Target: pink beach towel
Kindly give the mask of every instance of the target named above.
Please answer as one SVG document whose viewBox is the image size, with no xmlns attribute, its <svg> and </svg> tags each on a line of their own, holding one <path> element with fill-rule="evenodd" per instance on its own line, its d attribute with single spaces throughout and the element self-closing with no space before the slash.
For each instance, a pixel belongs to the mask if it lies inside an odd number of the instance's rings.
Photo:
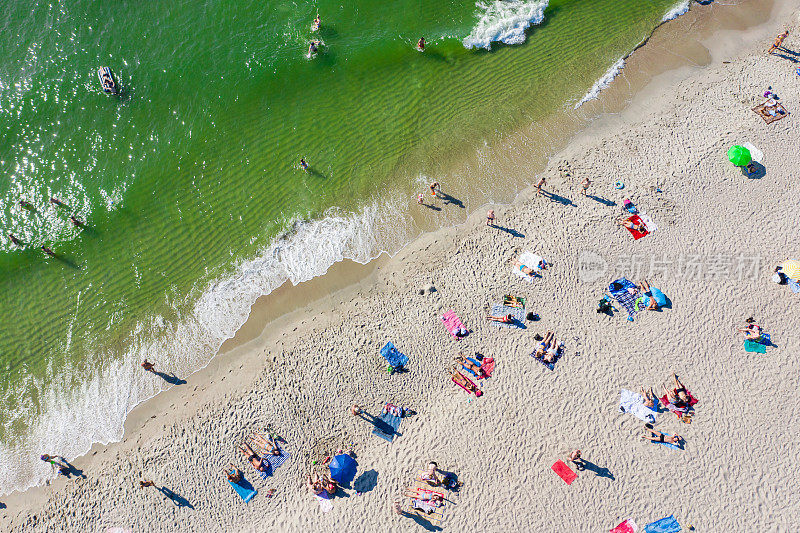
<svg viewBox="0 0 800 533">
<path fill-rule="evenodd" d="M 458 318 L 453 310 L 450 310 L 443 314 L 441 318 L 446 328 L 453 338 L 457 340 L 461 340 L 457 333 L 461 329 L 467 330 L 466 328 L 460 319 Z"/>
<path fill-rule="evenodd" d="M 691 392 L 686 391 L 690 399 L 688 407 L 678 407 L 668 401 L 667 395 L 665 395 L 659 399 L 664 406 L 669 410 L 674 413 L 686 413 L 690 408 L 700 401 L 692 396 Z"/>
<path fill-rule="evenodd" d="M 460 375 L 468 382 L 475 387 L 476 392 L 475 393 L 476 397 L 480 397 L 483 393 L 471 380 L 459 372 L 456 372 Z M 469 394 L 471 394 L 471 391 L 455 380 L 455 378 L 451 378 L 454 383 L 455 383 L 463 389 Z"/>
<path fill-rule="evenodd" d="M 568 467 L 562 460 L 558 460 L 551 467 L 554 472 L 560 477 L 569 485 L 577 478 L 577 474 Z"/>
<path fill-rule="evenodd" d="M 636 533 L 638 529 L 637 525 L 633 519 L 630 518 L 625 520 L 617 526 L 610 531 L 610 533 Z"/>
<path fill-rule="evenodd" d="M 493 358 L 484 358 L 482 362 L 481 368 L 483 371 L 484 377 L 490 377 L 495 367 L 495 363 Z"/>
</svg>

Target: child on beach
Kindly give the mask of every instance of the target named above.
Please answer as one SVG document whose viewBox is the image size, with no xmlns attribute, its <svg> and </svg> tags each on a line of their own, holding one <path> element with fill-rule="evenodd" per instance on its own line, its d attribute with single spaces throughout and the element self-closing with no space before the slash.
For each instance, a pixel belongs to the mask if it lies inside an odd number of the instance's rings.
<svg viewBox="0 0 800 533">
<path fill-rule="evenodd" d="M 582 186 L 582 191 L 581 191 L 584 196 L 587 196 L 587 191 L 591 183 L 590 179 L 587 177 L 583 179 Z"/>
</svg>

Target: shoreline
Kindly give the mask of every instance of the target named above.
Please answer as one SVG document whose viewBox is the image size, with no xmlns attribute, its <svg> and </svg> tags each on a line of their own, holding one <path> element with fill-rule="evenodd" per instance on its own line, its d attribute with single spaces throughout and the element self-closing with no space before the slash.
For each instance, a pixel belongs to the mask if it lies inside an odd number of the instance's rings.
<svg viewBox="0 0 800 533">
<path fill-rule="evenodd" d="M 161 393 L 137 406 L 126 418 L 123 441 L 106 446 L 96 444 L 84 458 L 77 461 L 82 467 L 84 462 L 93 463 L 92 457 L 99 453 L 105 453 L 115 447 L 125 447 L 126 441 L 141 440 L 144 427 L 149 425 L 149 414 L 165 409 L 167 404 L 190 399 L 189 392 L 200 387 L 207 391 L 204 402 L 211 403 L 227 396 L 226 386 L 221 382 L 237 363 L 241 363 L 234 376 L 260 369 L 263 363 L 255 354 L 270 340 L 277 338 L 277 334 L 314 308 L 323 309 L 334 307 L 334 300 L 344 300 L 374 284 L 377 271 L 384 277 L 395 269 L 401 268 L 399 256 L 408 256 L 409 250 L 422 248 L 426 243 L 436 242 L 444 236 L 463 233 L 480 223 L 475 220 L 481 218 L 481 207 L 470 214 L 465 222 L 424 234 L 405 246 L 391 259 L 383 256 L 364 265 L 338 263 L 325 275 L 289 288 L 283 286 L 252 306 L 249 318 L 232 339 L 228 339 L 207 366 L 187 378 L 188 383 Z M 568 142 L 571 146 L 578 138 L 598 135 L 610 121 L 607 114 L 592 122 Z M 495 208 L 500 215 L 531 197 L 531 186 L 518 193 L 511 204 Z M 269 309 L 277 301 L 290 302 L 295 308 L 289 312 L 272 316 Z M 645 92 L 663 90 L 663 86 L 652 88 L 663 74 L 654 77 L 633 99 L 642 98 Z M 665 72 L 672 83 L 677 79 L 690 77 L 692 67 L 680 74 L 675 71 L 687 69 L 683 67 Z M 159 416 L 158 422 L 165 424 L 176 422 L 188 414 Z M 45 487 L 36 487 L 22 493 L 34 497 L 42 496 L 33 492 L 44 492 Z M 629 115 L 637 113 L 628 104 L 620 115 Z M 334 281 L 331 274 L 336 274 L 347 278 L 344 284 Z M 57 480 L 49 488 L 61 488 L 63 480 Z M 719 56 L 719 49 L 716 56 L 711 51 L 712 65 Z M 319 292 L 326 293 L 322 298 L 313 299 L 314 295 Z M 557 157 L 553 157 L 547 167 L 552 167 Z M 3 501 L 11 501 L 16 494 Z"/>
</svg>

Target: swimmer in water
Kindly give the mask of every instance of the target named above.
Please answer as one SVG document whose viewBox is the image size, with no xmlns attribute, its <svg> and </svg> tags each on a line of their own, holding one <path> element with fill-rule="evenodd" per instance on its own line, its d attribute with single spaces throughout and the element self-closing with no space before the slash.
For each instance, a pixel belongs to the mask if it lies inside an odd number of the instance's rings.
<svg viewBox="0 0 800 533">
<path fill-rule="evenodd" d="M 84 227 L 84 223 L 73 215 L 69 217 L 74 226 L 80 227 Z"/>
<path fill-rule="evenodd" d="M 51 197 L 50 200 L 51 203 L 58 206 L 65 206 L 66 204 L 60 200 L 54 197 Z"/>
<path fill-rule="evenodd" d="M 318 13 L 317 15 L 313 22 L 312 21 L 311 31 L 314 32 L 319 31 L 321 26 L 321 21 Z"/>
<path fill-rule="evenodd" d="M 317 40 L 312 40 L 309 46 L 308 52 L 308 56 L 309 58 L 313 55 L 317 53 L 319 45 L 321 45 L 321 41 Z"/>
<path fill-rule="evenodd" d="M 52 257 L 54 257 L 57 255 L 52 250 L 47 247 L 43 245 L 42 244 L 41 248 L 43 252 Z"/>
<path fill-rule="evenodd" d="M 19 205 L 24 208 L 30 210 L 35 210 L 34 206 L 29 202 L 24 200 L 19 200 Z"/>
<path fill-rule="evenodd" d="M 17 245 L 18 246 L 22 246 L 23 244 L 18 238 L 13 235 L 14 234 L 8 233 L 9 237 L 13 244 Z"/>
<path fill-rule="evenodd" d="M 425 41 L 424 37 L 421 37 L 418 42 L 417 45 L 417 50 L 421 52 L 424 51 L 426 42 Z"/>
<path fill-rule="evenodd" d="M 438 181 L 435 181 L 430 184 L 429 188 L 431 192 L 432 196 L 437 196 L 437 191 L 440 191 L 441 189 L 440 185 Z"/>
<path fill-rule="evenodd" d="M 299 164 L 301 168 L 305 171 L 308 171 L 309 166 L 307 162 L 303 159 L 305 158 L 301 158 Z"/>
</svg>

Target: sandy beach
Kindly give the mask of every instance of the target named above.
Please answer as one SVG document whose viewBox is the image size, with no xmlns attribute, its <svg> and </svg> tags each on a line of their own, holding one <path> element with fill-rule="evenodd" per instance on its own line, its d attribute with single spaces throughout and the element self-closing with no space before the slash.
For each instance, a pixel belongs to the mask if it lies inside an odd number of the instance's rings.
<svg viewBox="0 0 800 533">
<path fill-rule="evenodd" d="M 526 183 L 546 178 L 542 196 L 530 186 L 509 205 L 482 206 L 461 225 L 428 233 L 389 258 L 347 270 L 333 292 L 314 300 L 315 284 L 296 288 L 312 303 L 293 309 L 293 293 L 275 295 L 293 312 L 276 317 L 272 309 L 255 310 L 242 340 L 184 383 L 140 406 L 127 418 L 124 441 L 94 449 L 71 462 L 77 475 L 1 499 L 0 529 L 11 532 L 360 531 L 607 531 L 629 517 L 641 526 L 673 514 L 684 530 L 715 532 L 792 531 L 800 505 L 800 492 L 792 487 L 800 456 L 796 435 L 799 366 L 798 295 L 770 280 L 775 266 L 800 256 L 800 185 L 797 180 L 800 98 L 800 3 L 776 2 L 768 22 L 744 31 L 721 31 L 704 43 L 711 58 L 708 65 L 682 67 L 655 77 L 622 112 L 602 116 L 568 144 L 538 176 L 521 176 Z M 655 416 L 655 430 L 685 438 L 684 450 L 675 450 L 640 439 L 645 422 L 619 410 L 620 391 L 653 387 L 660 396 L 675 372 L 698 401 L 690 424 L 666 410 Z M 403 492 L 430 460 L 457 477 L 462 486 L 446 493 L 442 522 L 393 513 L 394 501 L 409 509 Z M 640 311 L 630 322 L 619 303 L 612 317 L 595 311 L 611 281 L 623 277 L 660 287 L 671 303 L 660 311 Z M 323 505 L 303 486 L 306 471 L 324 472 L 320 460 L 350 449 L 358 462 L 356 477 Z M 271 425 L 289 459 L 262 480 L 236 449 L 239 441 Z M 449 379 L 458 352 L 495 359 L 493 376 L 479 380 L 482 396 L 469 395 Z M 391 444 L 372 435 L 373 423 L 348 411 L 354 402 L 376 417 L 386 401 L 412 410 Z M 522 328 L 501 328 L 485 319 L 492 305 L 508 294 L 524 297 L 538 320 L 524 321 Z M 617 223 L 627 197 L 659 228 L 638 241 Z M 736 329 L 753 316 L 775 343 L 764 354 L 747 352 Z M 551 371 L 529 355 L 548 330 L 565 343 L 565 352 Z M 750 177 L 727 161 L 728 147 L 748 142 L 764 154 Z M 530 282 L 513 274 L 513 260 L 526 251 L 542 256 L 552 265 Z M 768 125 L 753 109 L 770 86 L 789 115 Z M 230 462 L 236 465 L 259 493 L 246 504 L 221 474 Z M 567 485 L 550 467 L 579 448 L 586 464 Z M 410 359 L 406 372 L 390 374 L 378 352 L 389 340 Z M 461 341 L 449 336 L 440 317 L 453 309 L 471 332 Z M 766 54 L 775 35 L 788 28 L 785 50 Z M 494 208 L 497 227 L 486 227 L 485 213 Z M 581 181 L 591 179 L 587 197 L 581 194 Z M 139 480 L 152 480 L 157 487 L 139 488 Z"/>
</svg>

